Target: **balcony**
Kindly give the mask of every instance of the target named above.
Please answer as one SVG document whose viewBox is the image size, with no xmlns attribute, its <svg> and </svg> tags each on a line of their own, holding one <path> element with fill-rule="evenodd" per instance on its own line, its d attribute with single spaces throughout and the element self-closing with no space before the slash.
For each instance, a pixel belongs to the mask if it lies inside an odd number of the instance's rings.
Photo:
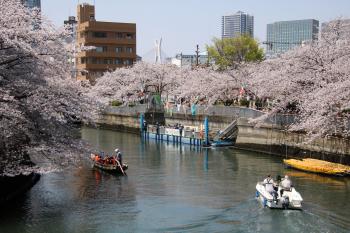
<svg viewBox="0 0 350 233">
<path fill-rule="evenodd" d="M 78 64 L 77 67 L 78 70 L 102 70 L 100 71 L 114 70 L 118 68 L 125 67 L 125 65 L 121 64 L 88 64 Z"/>
<path fill-rule="evenodd" d="M 125 23 L 109 22 L 93 21 L 89 21 L 83 23 L 78 26 L 78 31 L 91 31 L 96 30 L 101 31 L 118 32 L 123 31 L 121 32 L 126 32 L 135 33 L 136 31 L 136 24 L 130 23 Z"/>
<path fill-rule="evenodd" d="M 105 58 L 121 58 L 136 59 L 136 53 L 127 53 L 125 52 L 119 53 L 107 51 L 107 52 L 86 51 L 85 51 L 78 54 L 78 57 L 88 57 Z"/>
<path fill-rule="evenodd" d="M 87 37 L 89 38 L 83 37 L 79 37 L 78 39 L 78 43 L 84 44 L 87 45 L 125 45 L 136 45 L 136 39 L 120 39 L 111 37 L 103 38 Z"/>
</svg>

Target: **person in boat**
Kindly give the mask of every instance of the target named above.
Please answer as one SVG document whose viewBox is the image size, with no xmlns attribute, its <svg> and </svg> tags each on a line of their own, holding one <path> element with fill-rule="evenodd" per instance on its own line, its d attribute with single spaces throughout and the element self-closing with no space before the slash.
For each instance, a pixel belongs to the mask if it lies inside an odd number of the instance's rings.
<svg viewBox="0 0 350 233">
<path fill-rule="evenodd" d="M 282 176 L 278 175 L 277 174 L 276 179 L 274 183 L 274 189 L 277 193 L 278 190 L 279 185 L 280 186 L 281 181 L 281 177 Z"/>
<path fill-rule="evenodd" d="M 102 159 L 101 155 L 97 154 L 96 154 L 94 159 L 96 163 L 97 162 L 101 162 Z"/>
<path fill-rule="evenodd" d="M 281 188 L 280 195 L 282 196 L 284 191 L 290 191 L 292 186 L 292 184 L 291 180 L 290 180 L 288 175 L 285 175 L 285 176 L 281 183 L 280 182 Z"/>
<path fill-rule="evenodd" d="M 107 159 L 107 164 L 112 164 L 112 157 L 107 155 L 106 161 Z"/>
<path fill-rule="evenodd" d="M 263 183 L 267 192 L 270 192 L 268 193 L 273 194 L 274 192 L 274 188 L 273 186 L 274 182 L 270 174 L 264 179 Z"/>
<path fill-rule="evenodd" d="M 116 148 L 115 151 L 117 160 L 119 161 L 120 165 L 122 165 L 122 154 L 119 149 L 120 148 Z"/>
</svg>

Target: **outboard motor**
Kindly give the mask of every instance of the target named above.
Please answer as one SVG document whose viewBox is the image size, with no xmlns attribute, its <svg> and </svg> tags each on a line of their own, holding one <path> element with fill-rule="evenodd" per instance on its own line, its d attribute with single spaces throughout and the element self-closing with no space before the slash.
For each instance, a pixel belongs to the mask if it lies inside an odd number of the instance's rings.
<svg viewBox="0 0 350 233">
<path fill-rule="evenodd" d="M 274 204 L 278 204 L 278 195 L 277 191 L 275 191 L 271 194 L 273 195 L 273 201 L 276 203 Z"/>
<path fill-rule="evenodd" d="M 285 196 L 281 199 L 282 203 L 282 208 L 287 209 L 288 208 L 290 203 L 289 198 L 288 196 Z"/>
</svg>

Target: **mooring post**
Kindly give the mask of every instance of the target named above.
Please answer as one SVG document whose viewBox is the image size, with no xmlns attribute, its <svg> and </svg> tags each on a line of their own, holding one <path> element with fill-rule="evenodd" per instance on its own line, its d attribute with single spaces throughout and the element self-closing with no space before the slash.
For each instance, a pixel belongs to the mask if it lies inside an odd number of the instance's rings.
<svg viewBox="0 0 350 233">
<path fill-rule="evenodd" d="M 143 136 L 144 126 L 144 116 L 141 112 L 140 117 L 140 131 L 142 136 Z"/>
<path fill-rule="evenodd" d="M 209 124 L 208 117 L 205 117 L 204 125 L 205 131 L 205 146 L 209 146 Z"/>
</svg>

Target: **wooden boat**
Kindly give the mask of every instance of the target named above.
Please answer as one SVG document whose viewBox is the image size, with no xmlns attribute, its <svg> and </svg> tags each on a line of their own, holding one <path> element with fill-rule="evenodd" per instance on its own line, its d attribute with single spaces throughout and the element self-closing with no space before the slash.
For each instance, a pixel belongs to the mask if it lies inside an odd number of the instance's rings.
<svg viewBox="0 0 350 233">
<path fill-rule="evenodd" d="M 294 159 L 284 159 L 284 163 L 289 166 L 293 168 L 309 172 L 317 173 L 321 174 L 332 175 L 341 176 L 350 175 L 350 166 L 342 165 L 343 164 L 334 163 L 315 159 L 307 158 L 305 159 L 300 159 L 302 160 Z"/>
<path fill-rule="evenodd" d="M 91 154 L 91 159 L 93 162 L 94 167 L 96 167 L 100 169 L 111 173 L 123 175 L 126 175 L 125 171 L 128 169 L 128 165 L 123 163 L 122 166 L 119 162 L 119 161 L 113 158 L 112 158 L 108 161 L 104 159 L 100 159 L 102 158 L 97 154 Z"/>
</svg>

